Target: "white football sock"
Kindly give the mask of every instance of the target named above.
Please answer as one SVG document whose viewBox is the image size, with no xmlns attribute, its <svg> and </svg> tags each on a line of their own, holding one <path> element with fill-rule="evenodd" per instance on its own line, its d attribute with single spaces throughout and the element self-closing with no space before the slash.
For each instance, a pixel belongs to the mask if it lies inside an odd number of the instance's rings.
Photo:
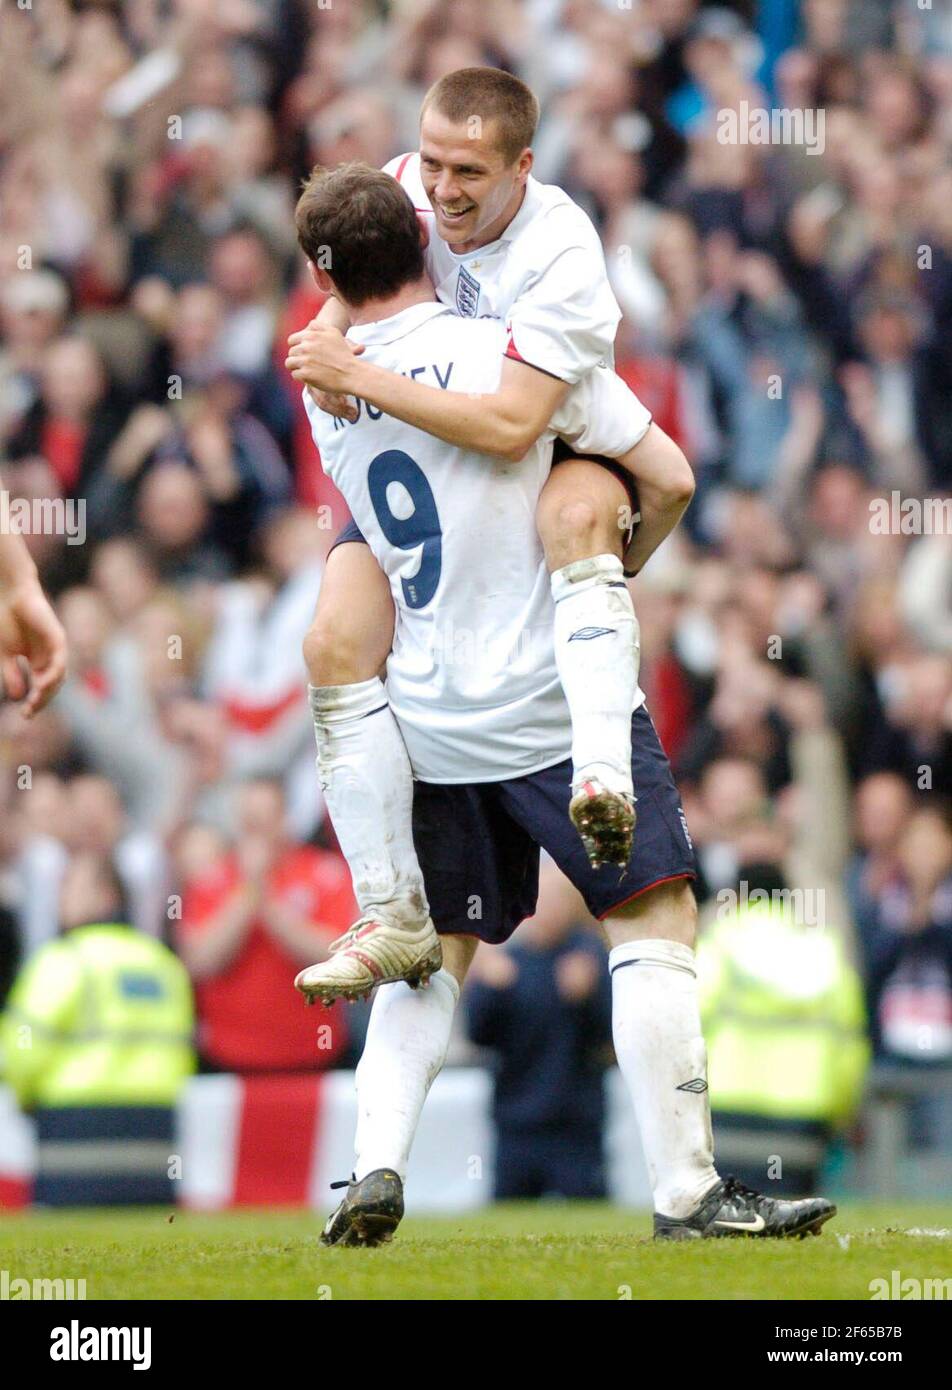
<svg viewBox="0 0 952 1390">
<path fill-rule="evenodd" d="M 688 946 L 668 940 L 648 939 L 619 944 L 609 953 L 613 1003 L 613 1035 L 617 1059 L 634 1105 L 653 1194 L 655 1211 L 678 1219 L 688 1216 L 719 1178 L 714 1167 L 709 1098 L 706 1080 L 706 1051 L 701 1029 L 693 951 Z"/>
<path fill-rule="evenodd" d="M 392 1168 L 405 1180 L 410 1151 L 426 1096 L 445 1060 L 460 989 L 456 978 L 443 968 L 432 976 L 427 986 L 415 991 L 403 982 L 380 986 L 375 995 L 364 1049 L 356 1071 L 358 1109 L 354 1173 L 357 1181 L 379 1168 Z"/>
<path fill-rule="evenodd" d="M 632 794 L 631 759 L 631 720 L 640 662 L 639 626 L 624 578 L 621 560 L 608 553 L 572 563 L 551 573 L 551 587 L 556 606 L 554 632 L 557 666 L 569 708 L 572 725 L 573 784 L 587 777 L 597 777 L 611 790 Z"/>
<path fill-rule="evenodd" d="M 352 875 L 355 896 L 364 914 L 384 905 L 404 907 L 414 919 L 427 917 L 429 909 L 412 835 L 413 780 L 409 758 L 382 682 L 376 678 L 351 685 L 308 688 L 318 750 L 317 766 L 330 817 Z"/>
</svg>

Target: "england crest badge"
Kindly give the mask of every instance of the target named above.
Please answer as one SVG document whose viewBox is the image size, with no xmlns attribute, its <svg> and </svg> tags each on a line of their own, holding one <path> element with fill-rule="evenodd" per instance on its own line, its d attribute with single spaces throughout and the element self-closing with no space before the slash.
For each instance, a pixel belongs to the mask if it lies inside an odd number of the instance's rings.
<svg viewBox="0 0 952 1390">
<path fill-rule="evenodd" d="M 463 267 L 459 267 L 456 294 L 456 301 L 458 313 L 463 317 L 476 317 L 480 293 L 480 283 Z"/>
</svg>

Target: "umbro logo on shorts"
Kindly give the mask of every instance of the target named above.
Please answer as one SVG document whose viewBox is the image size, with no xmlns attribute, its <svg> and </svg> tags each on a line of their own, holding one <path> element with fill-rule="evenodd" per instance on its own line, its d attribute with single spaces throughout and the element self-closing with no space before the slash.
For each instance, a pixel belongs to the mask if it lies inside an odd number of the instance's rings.
<svg viewBox="0 0 952 1390">
<path fill-rule="evenodd" d="M 677 1090 L 696 1094 L 700 1094 L 706 1092 L 708 1088 L 707 1082 L 703 1078 L 699 1077 L 691 1080 L 676 1087 Z"/>
<path fill-rule="evenodd" d="M 612 635 L 615 630 L 605 627 L 590 626 L 582 628 L 571 634 L 569 641 L 581 640 L 586 641 L 594 639 L 604 635 Z"/>
</svg>

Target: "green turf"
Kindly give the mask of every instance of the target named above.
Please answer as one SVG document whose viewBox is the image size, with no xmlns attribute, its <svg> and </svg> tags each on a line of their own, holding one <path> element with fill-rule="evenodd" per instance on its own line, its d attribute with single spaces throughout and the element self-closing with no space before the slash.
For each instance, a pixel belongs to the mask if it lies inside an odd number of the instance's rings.
<svg viewBox="0 0 952 1390">
<path fill-rule="evenodd" d="M 662 1299 L 745 1298 L 868 1299 L 870 1281 L 899 1270 L 901 1278 L 952 1279 L 952 1242 L 947 1234 L 912 1234 L 914 1228 L 937 1232 L 952 1229 L 952 1205 L 846 1206 L 820 1237 L 791 1242 L 736 1240 L 657 1245 L 649 1242 L 649 1216 L 600 1204 L 515 1204 L 453 1218 L 407 1218 L 392 1245 L 375 1250 L 325 1250 L 316 1242 L 321 1220 L 313 1214 L 247 1212 L 211 1215 L 141 1209 L 121 1215 L 79 1211 L 0 1216 L 0 1266 L 13 1278 L 86 1278 L 88 1299 L 613 1299 Z"/>
</svg>

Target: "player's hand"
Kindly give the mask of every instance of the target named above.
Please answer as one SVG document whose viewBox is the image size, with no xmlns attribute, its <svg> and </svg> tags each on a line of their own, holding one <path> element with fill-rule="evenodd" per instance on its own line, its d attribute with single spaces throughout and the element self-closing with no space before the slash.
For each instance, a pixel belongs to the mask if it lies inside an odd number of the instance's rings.
<svg viewBox="0 0 952 1390">
<path fill-rule="evenodd" d="M 352 423 L 358 419 L 358 412 L 355 402 L 349 397 L 339 393 L 328 393 L 309 386 L 308 391 L 311 397 L 322 411 L 336 417 L 346 419 Z"/>
<path fill-rule="evenodd" d="M 38 580 L 32 579 L 0 596 L 0 668 L 6 698 L 23 702 L 22 715 L 29 720 L 50 701 L 62 684 L 66 674 L 67 650 L 65 633 Z"/>
<path fill-rule="evenodd" d="M 289 350 L 285 365 L 294 379 L 330 394 L 354 394 L 351 377 L 354 358 L 364 351 L 363 345 L 349 341 L 338 329 L 313 321 L 305 328 L 291 335 L 288 340 Z"/>
</svg>

